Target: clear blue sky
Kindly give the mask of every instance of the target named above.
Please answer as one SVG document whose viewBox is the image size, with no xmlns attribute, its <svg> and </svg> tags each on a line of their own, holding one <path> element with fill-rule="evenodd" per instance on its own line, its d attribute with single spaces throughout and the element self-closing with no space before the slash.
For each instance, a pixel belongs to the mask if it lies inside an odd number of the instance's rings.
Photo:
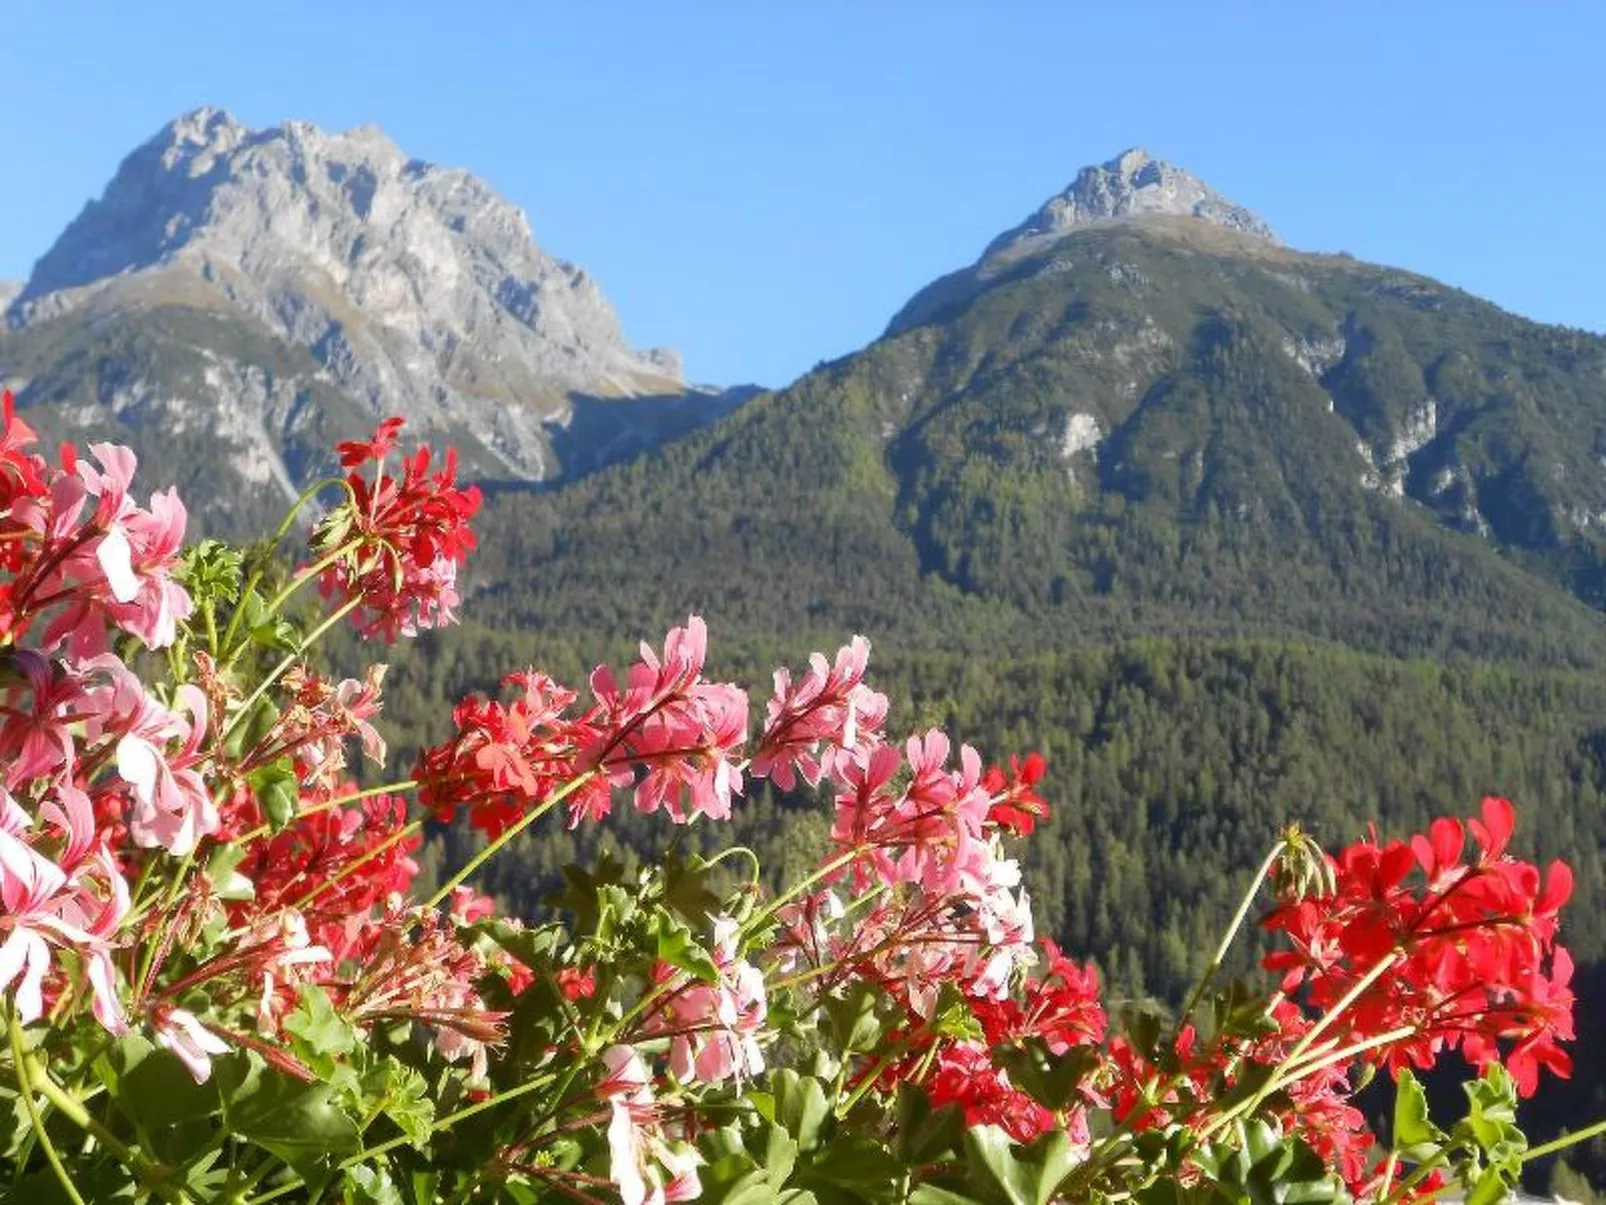
<svg viewBox="0 0 1606 1205">
<path fill-rule="evenodd" d="M 510 4 L 275 0 L 264 4 L 10 0 L 0 12 L 0 278 L 21 276 L 128 152 L 181 110 L 216 103 L 254 126 L 300 117 L 334 129 L 376 121 L 413 155 L 474 170 L 527 211 L 542 246 L 593 271 L 618 309 L 633 342 L 679 347 L 695 380 L 775 384 L 870 341 L 908 295 L 936 275 L 971 261 L 988 239 L 1065 185 L 1079 168 L 1136 143 L 1185 167 L 1266 218 L 1295 246 L 1348 252 L 1426 272 L 1538 319 L 1606 329 L 1606 4 L 1539 0 L 1114 3 L 905 0 Z"/>
</svg>

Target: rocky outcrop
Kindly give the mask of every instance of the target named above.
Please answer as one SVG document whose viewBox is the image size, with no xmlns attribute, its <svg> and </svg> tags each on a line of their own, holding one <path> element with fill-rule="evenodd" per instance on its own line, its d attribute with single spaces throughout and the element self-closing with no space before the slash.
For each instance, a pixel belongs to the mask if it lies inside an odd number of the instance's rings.
<svg viewBox="0 0 1606 1205">
<path fill-rule="evenodd" d="M 992 240 L 974 264 L 940 278 L 916 294 L 891 321 L 885 334 L 893 335 L 948 316 L 988 289 L 1014 279 L 1024 270 L 1035 274 L 1056 272 L 1052 249 L 1062 239 L 1088 227 L 1115 222 L 1144 222 L 1153 227 L 1212 227 L 1218 235 L 1263 249 L 1279 249 L 1282 245 L 1270 226 L 1255 214 L 1223 196 L 1191 174 L 1134 147 L 1100 166 L 1084 167 L 1066 189 L 1052 197 L 1019 224 Z M 1107 269 L 1111 282 L 1140 293 L 1153 283 L 1130 264 L 1114 263 Z"/>
<path fill-rule="evenodd" d="M 1149 155 L 1144 149 L 1132 148 L 1102 165 L 1083 168 L 1072 183 L 1017 226 L 999 236 L 984 250 L 983 259 L 995 256 L 1019 244 L 1056 236 L 1089 223 L 1154 216 L 1190 217 L 1272 242 L 1280 242 L 1270 226 L 1255 214 L 1221 195 L 1190 173 Z"/>
<path fill-rule="evenodd" d="M 171 304 L 229 312 L 310 353 L 335 385 L 371 413 L 400 413 L 418 427 L 448 430 L 477 442 L 503 477 L 539 480 L 557 475 L 550 428 L 569 423 L 574 394 L 596 399 L 677 396 L 684 392 L 679 360 L 672 352 L 632 350 L 594 278 L 537 247 L 524 215 L 471 174 L 410 159 L 376 127 L 329 134 L 301 121 L 253 131 L 218 109 L 202 109 L 175 120 L 126 159 L 100 198 L 90 203 L 43 257 L 7 311 L 9 326 L 22 332 L 74 316 Z"/>
</svg>

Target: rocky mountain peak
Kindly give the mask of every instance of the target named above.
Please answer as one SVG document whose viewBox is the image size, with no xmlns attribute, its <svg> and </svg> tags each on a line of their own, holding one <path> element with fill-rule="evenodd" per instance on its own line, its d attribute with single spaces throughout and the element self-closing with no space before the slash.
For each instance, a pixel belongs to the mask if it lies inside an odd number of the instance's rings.
<svg viewBox="0 0 1606 1205">
<path fill-rule="evenodd" d="M 540 479 L 551 475 L 549 425 L 569 422 L 572 398 L 675 395 L 684 389 L 679 358 L 667 350 L 636 351 L 627 344 L 615 314 L 591 275 L 537 247 L 524 214 L 474 175 L 410 158 L 375 125 L 333 134 L 302 120 L 251 130 L 222 109 L 202 108 L 178 117 L 125 159 L 100 198 L 89 203 L 42 258 L 6 313 L 12 328 L 34 327 L 87 308 L 91 313 L 171 302 L 243 318 L 308 351 L 340 388 L 374 413 L 400 413 L 418 425 L 470 431 L 512 477 Z"/>
<path fill-rule="evenodd" d="M 1282 244 L 1267 222 L 1214 190 L 1197 177 L 1134 146 L 1101 165 L 1084 167 L 1069 186 L 1048 200 L 1021 223 L 995 238 L 973 264 L 939 278 L 918 291 L 890 321 L 886 333 L 891 336 L 924 324 L 983 293 L 998 282 L 1011 278 L 1022 258 L 1048 252 L 1057 240 L 1084 227 L 1115 222 L 1139 222 L 1150 218 L 1190 219 L 1231 230 L 1279 248 Z"/>
<path fill-rule="evenodd" d="M 182 163 L 193 163 L 200 158 L 208 165 L 217 155 L 226 153 L 243 141 L 249 131 L 227 111 L 211 107 L 202 107 L 174 119 L 143 146 L 134 152 L 135 156 L 156 153 L 165 168 L 171 169 Z"/>
<path fill-rule="evenodd" d="M 985 249 L 984 260 L 1024 242 L 1058 234 L 1092 222 L 1160 216 L 1191 217 L 1277 243 L 1281 242 L 1267 223 L 1251 211 L 1229 200 L 1189 173 L 1134 146 L 1101 165 L 1084 167 L 1066 189 L 1054 196 L 1019 225 L 1000 235 Z"/>
</svg>

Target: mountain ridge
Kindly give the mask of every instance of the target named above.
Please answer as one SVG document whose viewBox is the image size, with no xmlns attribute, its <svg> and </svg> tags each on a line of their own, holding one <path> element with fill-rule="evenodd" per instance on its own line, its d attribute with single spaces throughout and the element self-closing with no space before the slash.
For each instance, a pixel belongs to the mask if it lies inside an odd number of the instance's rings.
<svg viewBox="0 0 1606 1205">
<path fill-rule="evenodd" d="M 172 121 L 124 159 L 105 189 L 65 229 L 8 303 L 0 369 L 23 384 L 21 400 L 50 429 L 53 410 L 67 431 L 119 427 L 139 447 L 139 422 L 193 427 L 208 410 L 243 458 L 276 460 L 254 476 L 293 496 L 313 425 L 348 434 L 388 412 L 404 415 L 421 437 L 452 438 L 477 477 L 548 483 L 570 470 L 556 449 L 564 447 L 576 465 L 590 466 L 678 433 L 728 411 L 737 395 L 686 384 L 678 356 L 662 348 L 639 353 L 626 342 L 616 315 L 590 273 L 539 248 L 523 213 L 466 170 L 443 168 L 409 157 L 375 126 L 331 134 L 303 121 L 251 130 L 221 109 L 198 109 Z M 226 355 L 226 344 L 264 348 L 294 379 L 276 375 L 274 387 L 223 388 L 250 379 L 252 365 Z M 153 345 L 141 327 L 208 331 L 199 342 Z M 585 406 L 597 445 L 579 448 L 570 432 L 576 405 Z M 198 355 L 231 361 L 220 373 L 182 367 Z M 610 421 L 606 402 L 639 398 L 643 403 Z M 117 361 L 132 341 L 146 348 L 142 359 Z M 165 322 L 163 311 L 185 311 L 194 317 Z M 266 436 L 239 440 L 266 423 Z"/>
<path fill-rule="evenodd" d="M 644 630 L 692 606 L 723 613 L 741 630 L 775 635 L 793 625 L 886 629 L 1011 632 L 1005 644 L 1083 621 L 1089 641 L 1142 632 L 1283 633 L 1384 652 L 1606 665 L 1601 517 L 1606 511 L 1606 469 L 1596 455 L 1596 415 L 1606 415 L 1606 339 L 1530 322 L 1428 278 L 1339 256 L 1291 251 L 1237 232 L 1173 217 L 1089 225 L 1017 259 L 1010 273 L 749 405 L 726 422 L 541 501 L 502 498 L 486 547 L 518 572 L 492 569 L 511 622 Z M 680 564 L 752 565 L 734 592 L 684 577 Z M 572 610 L 606 581 L 610 596 L 645 601 Z"/>
</svg>

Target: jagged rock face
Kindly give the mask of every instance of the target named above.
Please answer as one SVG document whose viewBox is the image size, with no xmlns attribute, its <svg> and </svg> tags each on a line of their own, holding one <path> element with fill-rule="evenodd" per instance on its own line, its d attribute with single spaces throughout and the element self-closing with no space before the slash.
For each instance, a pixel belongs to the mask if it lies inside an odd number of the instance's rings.
<svg viewBox="0 0 1606 1205">
<path fill-rule="evenodd" d="M 237 313 L 308 352 L 340 390 L 374 413 L 400 413 L 419 426 L 470 436 L 506 476 L 539 480 L 553 475 L 549 424 L 568 422 L 573 394 L 601 398 L 683 393 L 679 361 L 672 353 L 632 351 L 593 278 L 537 248 L 523 214 L 471 174 L 410 159 L 374 127 L 332 135 L 297 121 L 269 130 L 249 130 L 226 113 L 206 108 L 178 119 L 126 159 L 100 199 L 88 205 L 43 258 L 7 312 L 10 326 L 23 331 L 72 316 L 171 303 Z"/>
<path fill-rule="evenodd" d="M 1049 272 L 1057 271 L 1055 253 L 1060 241 L 1085 229 L 1114 222 L 1135 222 L 1174 227 L 1180 232 L 1205 233 L 1270 254 L 1281 254 L 1282 244 L 1269 225 L 1254 213 L 1234 203 L 1186 171 L 1152 157 L 1142 149 L 1131 149 L 1102 165 L 1083 168 L 1070 186 L 1050 199 L 1024 221 L 994 238 L 974 264 L 949 274 L 922 289 L 896 314 L 886 330 L 888 337 L 943 318 L 987 290 L 1020 277 L 1022 271 Z M 1111 264 L 1108 270 L 1112 282 L 1141 293 L 1150 283 L 1129 265 Z"/>
<path fill-rule="evenodd" d="M 996 238 L 983 253 L 984 260 L 1023 242 L 1060 234 L 1094 222 L 1150 216 L 1191 217 L 1278 244 L 1279 240 L 1269 225 L 1252 212 L 1227 199 L 1184 170 L 1150 156 L 1145 150 L 1134 148 L 1099 166 L 1084 167 L 1070 186 L 1052 198 L 1019 225 Z"/>
</svg>

